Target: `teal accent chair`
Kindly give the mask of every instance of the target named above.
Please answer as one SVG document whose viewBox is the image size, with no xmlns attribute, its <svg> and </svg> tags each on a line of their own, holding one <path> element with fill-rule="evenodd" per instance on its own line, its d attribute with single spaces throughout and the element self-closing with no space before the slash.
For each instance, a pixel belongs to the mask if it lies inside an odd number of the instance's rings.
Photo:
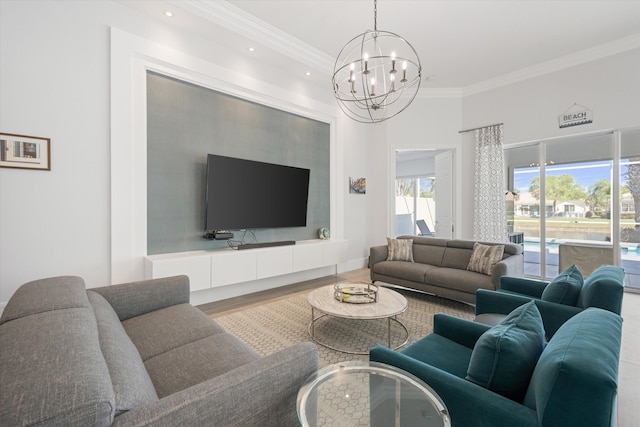
<svg viewBox="0 0 640 427">
<path fill-rule="evenodd" d="M 589 307 L 595 307 L 610 311 L 617 314 L 621 313 L 624 290 L 624 270 L 620 267 L 609 265 L 603 265 L 595 270 L 582 282 L 581 277 L 575 298 L 569 298 L 570 302 L 565 301 L 559 302 L 551 294 L 549 286 L 557 280 L 550 282 L 519 277 L 502 276 L 500 282 L 500 288 L 495 291 L 479 289 L 476 293 L 476 321 L 493 326 L 517 307 L 534 300 L 541 314 L 547 338 L 551 338 L 562 324 L 572 317 Z"/>
<path fill-rule="evenodd" d="M 616 397 L 622 321 L 620 316 L 609 311 L 596 308 L 588 308 L 575 315 L 564 323 L 545 346 L 531 375 L 523 401 L 513 400 L 465 379 L 476 341 L 492 327 L 440 313 L 434 316 L 434 332 L 401 351 L 393 351 L 379 344 L 370 351 L 370 360 L 398 367 L 417 376 L 433 388 L 447 406 L 453 427 L 534 427 L 602 427 L 615 425 Z"/>
</svg>

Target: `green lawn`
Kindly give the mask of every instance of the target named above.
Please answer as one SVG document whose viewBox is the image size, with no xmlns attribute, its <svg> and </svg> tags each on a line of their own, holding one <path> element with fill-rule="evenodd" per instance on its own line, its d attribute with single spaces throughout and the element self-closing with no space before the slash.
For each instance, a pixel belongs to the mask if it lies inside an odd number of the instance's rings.
<svg viewBox="0 0 640 427">
<path fill-rule="evenodd" d="M 569 229 L 592 228 L 599 228 L 608 229 L 612 220 L 603 218 L 575 218 L 549 217 L 545 219 L 547 227 L 556 227 Z M 540 218 L 530 217 L 515 217 L 514 222 L 516 227 L 523 226 L 527 228 L 539 228 Z M 621 219 L 621 228 L 633 228 L 635 224 L 633 220 L 629 219 Z"/>
</svg>

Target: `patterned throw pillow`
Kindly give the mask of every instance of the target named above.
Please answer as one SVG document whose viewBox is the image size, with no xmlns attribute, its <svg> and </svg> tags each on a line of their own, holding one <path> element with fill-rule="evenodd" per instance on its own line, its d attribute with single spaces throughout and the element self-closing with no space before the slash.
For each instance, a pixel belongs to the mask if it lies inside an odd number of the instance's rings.
<svg viewBox="0 0 640 427">
<path fill-rule="evenodd" d="M 414 262 L 412 249 L 413 245 L 413 239 L 393 239 L 387 238 L 388 246 L 388 254 L 387 261 L 403 261 Z"/>
<path fill-rule="evenodd" d="M 495 264 L 501 260 L 504 253 L 504 245 L 484 245 L 476 242 L 474 243 L 473 252 L 466 270 L 482 273 L 487 275 L 491 275 Z"/>
</svg>

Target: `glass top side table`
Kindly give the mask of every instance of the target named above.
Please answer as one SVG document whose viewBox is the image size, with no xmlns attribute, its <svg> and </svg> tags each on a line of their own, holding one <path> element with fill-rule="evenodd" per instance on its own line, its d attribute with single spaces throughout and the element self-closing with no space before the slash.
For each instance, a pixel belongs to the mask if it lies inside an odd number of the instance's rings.
<svg viewBox="0 0 640 427">
<path fill-rule="evenodd" d="M 409 373 L 392 366 L 374 362 L 353 361 L 335 364 L 323 368 L 301 388 L 298 394 L 297 403 L 298 417 L 302 426 L 307 427 L 323 426 L 328 427 L 369 426 L 382 427 L 397 426 L 451 427 L 449 414 L 444 403 L 434 390 L 421 380 Z"/>
</svg>

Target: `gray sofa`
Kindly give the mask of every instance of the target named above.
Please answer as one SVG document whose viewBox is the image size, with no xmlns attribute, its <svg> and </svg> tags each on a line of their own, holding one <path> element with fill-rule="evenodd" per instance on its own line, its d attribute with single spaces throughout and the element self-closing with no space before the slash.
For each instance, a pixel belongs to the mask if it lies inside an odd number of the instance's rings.
<svg viewBox="0 0 640 427">
<path fill-rule="evenodd" d="M 503 259 L 495 264 L 491 275 L 468 271 L 467 267 L 473 251 L 474 241 L 410 236 L 398 236 L 398 239 L 413 239 L 413 254 L 414 262 L 400 261 L 387 261 L 388 251 L 387 245 L 374 246 L 370 248 L 369 268 L 372 281 L 379 281 L 468 303 L 475 304 L 476 290 L 480 289 L 499 290 L 501 276 L 506 275 L 522 277 L 524 272 L 523 246 L 505 243 Z M 488 245 L 494 245 L 498 243 L 479 242 Z"/>
<path fill-rule="evenodd" d="M 77 426 L 180 426 L 274 426 L 297 425 L 296 400 L 298 390 L 318 368 L 317 348 L 311 343 L 298 344 L 263 358 L 225 330 L 198 309 L 189 304 L 189 282 L 186 276 L 150 280 L 86 290 L 82 278 L 67 276 L 29 282 L 18 289 L 9 301 L 0 319 L 0 425 Z"/>
</svg>

